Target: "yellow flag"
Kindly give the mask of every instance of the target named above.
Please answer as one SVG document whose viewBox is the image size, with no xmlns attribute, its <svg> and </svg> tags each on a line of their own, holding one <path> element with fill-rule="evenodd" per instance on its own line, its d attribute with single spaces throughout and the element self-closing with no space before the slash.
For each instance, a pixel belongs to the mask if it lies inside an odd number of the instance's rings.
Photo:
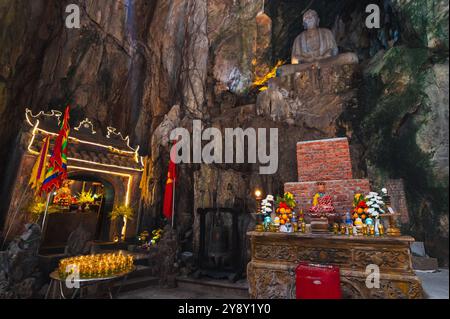
<svg viewBox="0 0 450 319">
<path fill-rule="evenodd" d="M 141 199 L 146 205 L 150 204 L 150 199 L 151 199 L 149 186 L 150 178 L 150 174 L 151 160 L 147 155 L 144 159 L 144 168 L 140 184 L 141 194 Z"/>
<path fill-rule="evenodd" d="M 50 142 L 50 135 L 44 138 L 43 144 L 38 157 L 32 171 L 32 173 L 28 184 L 32 186 L 30 187 L 35 190 L 36 193 L 40 191 L 41 186 L 45 178 L 46 173 L 47 169 L 48 159 L 48 153 Z"/>
</svg>

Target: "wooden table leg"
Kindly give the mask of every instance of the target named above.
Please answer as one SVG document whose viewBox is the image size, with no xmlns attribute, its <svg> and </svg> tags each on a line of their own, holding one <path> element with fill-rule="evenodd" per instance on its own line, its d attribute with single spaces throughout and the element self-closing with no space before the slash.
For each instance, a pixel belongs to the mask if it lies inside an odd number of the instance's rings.
<svg viewBox="0 0 450 319">
<path fill-rule="evenodd" d="M 55 281 L 52 278 L 49 284 L 49 286 L 46 292 L 44 299 L 49 299 L 49 295 L 52 287 L 53 287 Z"/>
<path fill-rule="evenodd" d="M 120 284 L 118 289 L 116 293 L 117 297 L 119 295 L 123 285 L 128 278 L 128 275 L 127 275 L 123 277 Z M 112 295 L 111 294 L 111 299 L 113 299 Z"/>
</svg>

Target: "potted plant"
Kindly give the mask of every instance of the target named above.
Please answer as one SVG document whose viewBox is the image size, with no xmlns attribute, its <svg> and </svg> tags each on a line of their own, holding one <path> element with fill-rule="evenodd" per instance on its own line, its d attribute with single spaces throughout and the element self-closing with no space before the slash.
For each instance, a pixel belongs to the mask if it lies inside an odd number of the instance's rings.
<svg viewBox="0 0 450 319">
<path fill-rule="evenodd" d="M 131 220 L 133 220 L 134 212 L 133 208 L 127 205 L 118 205 L 114 206 L 113 210 L 109 215 L 111 221 L 116 222 L 116 235 L 119 240 L 123 239 L 122 238 L 121 233 L 122 235 L 122 230 L 126 221 Z"/>
<path fill-rule="evenodd" d="M 41 216 L 45 213 L 46 205 L 46 201 L 40 198 L 41 197 L 37 197 L 33 199 L 33 201 L 29 204 L 28 209 L 27 209 L 30 215 L 30 222 L 38 224 L 40 222 Z M 58 209 L 50 205 L 48 209 L 47 213 L 50 214 L 58 212 Z"/>
</svg>

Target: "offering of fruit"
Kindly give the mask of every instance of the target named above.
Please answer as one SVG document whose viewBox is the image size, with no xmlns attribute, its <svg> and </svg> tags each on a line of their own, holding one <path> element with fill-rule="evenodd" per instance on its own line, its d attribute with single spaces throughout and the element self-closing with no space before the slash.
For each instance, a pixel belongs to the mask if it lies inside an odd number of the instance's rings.
<svg viewBox="0 0 450 319">
<path fill-rule="evenodd" d="M 283 197 L 278 196 L 277 199 L 276 203 L 278 207 L 276 211 L 277 215 L 277 219 L 278 217 L 281 225 L 285 225 L 289 223 L 291 223 L 291 219 L 293 218 L 293 213 L 295 206 L 296 208 L 296 204 L 293 193 L 285 193 Z"/>
<path fill-rule="evenodd" d="M 359 194 L 355 194 L 353 202 L 353 212 L 352 217 L 353 221 L 355 221 L 359 218 L 360 219 L 364 222 L 367 216 L 367 213 L 369 208 L 366 202 L 365 196 L 366 195 L 362 194 L 357 193 Z"/>
</svg>

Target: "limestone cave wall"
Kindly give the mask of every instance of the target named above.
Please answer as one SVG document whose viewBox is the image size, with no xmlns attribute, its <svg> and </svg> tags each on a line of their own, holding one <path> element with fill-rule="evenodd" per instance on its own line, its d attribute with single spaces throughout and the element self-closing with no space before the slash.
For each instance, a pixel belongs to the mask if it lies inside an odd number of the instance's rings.
<svg viewBox="0 0 450 319">
<path fill-rule="evenodd" d="M 403 35 L 398 44 L 377 53 L 370 61 L 365 70 L 363 85 L 360 90 L 360 111 L 353 115 L 355 132 L 364 146 L 365 151 L 364 155 L 368 174 L 377 184 L 383 184 L 387 178 L 402 178 L 405 184 L 409 213 L 411 219 L 405 230 L 415 236 L 417 240 L 424 241 L 428 254 L 439 257 L 441 263 L 448 264 L 448 240 L 449 230 L 448 226 L 449 206 L 448 192 L 449 164 L 448 92 L 449 86 L 448 41 L 448 1 L 414 1 L 406 3 L 397 0 L 394 4 L 403 20 Z"/>
</svg>

